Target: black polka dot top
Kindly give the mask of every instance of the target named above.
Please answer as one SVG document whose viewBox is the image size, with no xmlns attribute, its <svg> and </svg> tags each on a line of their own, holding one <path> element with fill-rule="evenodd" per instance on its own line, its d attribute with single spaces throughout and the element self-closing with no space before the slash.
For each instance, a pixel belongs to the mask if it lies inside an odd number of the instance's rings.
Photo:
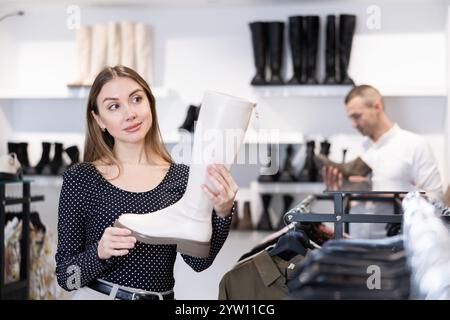
<svg viewBox="0 0 450 320">
<path fill-rule="evenodd" d="M 116 219 L 123 213 L 147 213 L 159 210 L 176 203 L 184 194 L 188 181 L 189 167 L 182 164 L 172 164 L 161 183 L 152 190 L 145 192 L 131 192 L 123 190 L 108 182 L 91 163 L 83 163 L 73 166 L 63 174 L 63 183 L 59 201 L 58 234 L 58 246 L 56 256 L 56 272 L 59 285 L 66 290 L 70 291 L 86 285 L 92 280 L 98 278 L 124 286 L 159 292 L 173 290 L 174 284 L 173 269 L 177 253 L 175 245 L 153 245 L 137 242 L 127 255 L 103 260 L 98 257 L 97 247 L 105 229 L 113 225 Z M 212 216 L 213 230 L 209 257 L 203 258 L 181 255 L 186 263 L 195 271 L 200 272 L 211 265 L 226 239 L 228 235 L 231 218 L 220 218 L 213 211 Z"/>
</svg>

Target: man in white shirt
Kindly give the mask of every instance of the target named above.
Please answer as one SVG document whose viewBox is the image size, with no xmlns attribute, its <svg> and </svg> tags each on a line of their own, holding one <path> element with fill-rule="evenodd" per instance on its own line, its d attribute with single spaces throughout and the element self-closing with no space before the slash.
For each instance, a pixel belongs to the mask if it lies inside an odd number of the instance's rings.
<svg viewBox="0 0 450 320">
<path fill-rule="evenodd" d="M 385 112 L 382 96 L 374 87 L 367 85 L 361 85 L 353 88 L 345 98 L 347 116 L 351 119 L 353 127 L 357 129 L 360 133 L 368 138 L 363 145 L 363 151 L 359 158 L 355 160 L 358 166 L 347 166 L 346 176 L 352 176 L 352 168 L 367 166 L 371 169 L 372 182 L 389 180 L 402 184 L 411 185 L 426 192 L 430 196 L 440 200 L 443 195 L 442 182 L 435 159 L 430 148 L 423 137 L 402 129 L 396 124 L 391 121 Z M 350 236 L 357 238 L 377 238 L 386 236 L 385 224 L 350 224 Z M 393 212 L 393 205 L 377 202 L 354 202 L 351 208 L 351 213 L 363 213 L 372 214 Z M 325 180 L 329 185 L 330 181 L 342 180 L 342 173 L 335 167 L 327 167 L 324 171 L 326 176 Z M 353 170 L 356 175 L 367 170 Z"/>
</svg>

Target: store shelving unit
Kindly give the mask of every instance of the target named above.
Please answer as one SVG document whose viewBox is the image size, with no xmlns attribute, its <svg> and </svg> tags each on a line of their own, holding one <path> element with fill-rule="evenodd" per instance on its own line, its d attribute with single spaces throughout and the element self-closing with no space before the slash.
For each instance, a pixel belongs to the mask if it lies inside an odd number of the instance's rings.
<svg viewBox="0 0 450 320">
<path fill-rule="evenodd" d="M 17 299 L 26 300 L 29 296 L 29 277 L 30 273 L 29 258 L 29 253 L 30 211 L 30 205 L 32 202 L 43 201 L 45 197 L 41 196 L 31 196 L 30 186 L 31 182 L 30 180 L 25 180 L 23 181 L 0 181 L 0 300 L 11 299 Z M 4 235 L 6 212 L 6 207 L 12 205 L 19 205 L 22 204 L 22 233 L 20 245 L 20 276 L 18 281 L 9 283 L 5 283 L 5 250 Z M 16 198 L 6 197 L 6 184 L 22 184 L 22 197 Z"/>
</svg>

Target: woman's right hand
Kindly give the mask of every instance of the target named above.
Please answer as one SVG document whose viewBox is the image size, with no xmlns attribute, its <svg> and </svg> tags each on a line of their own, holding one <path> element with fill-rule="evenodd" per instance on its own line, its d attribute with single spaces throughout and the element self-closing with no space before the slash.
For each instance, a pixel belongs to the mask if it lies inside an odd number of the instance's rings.
<svg viewBox="0 0 450 320">
<path fill-rule="evenodd" d="M 105 229 L 102 237 L 99 242 L 98 247 L 98 255 L 100 259 L 108 259 L 114 256 L 122 256 L 128 254 L 130 249 L 134 248 L 136 242 L 136 238 L 131 236 L 131 231 L 127 229 L 123 228 L 109 227 Z"/>
</svg>

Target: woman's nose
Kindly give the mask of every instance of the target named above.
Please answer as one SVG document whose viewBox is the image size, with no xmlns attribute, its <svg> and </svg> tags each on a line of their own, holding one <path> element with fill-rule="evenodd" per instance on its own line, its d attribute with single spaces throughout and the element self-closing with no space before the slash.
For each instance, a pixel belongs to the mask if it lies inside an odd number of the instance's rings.
<svg viewBox="0 0 450 320">
<path fill-rule="evenodd" d="M 128 121 L 133 120 L 137 117 L 135 110 L 133 110 L 133 108 L 129 106 L 128 106 L 126 110 L 127 110 L 127 116 L 126 120 Z"/>
</svg>

